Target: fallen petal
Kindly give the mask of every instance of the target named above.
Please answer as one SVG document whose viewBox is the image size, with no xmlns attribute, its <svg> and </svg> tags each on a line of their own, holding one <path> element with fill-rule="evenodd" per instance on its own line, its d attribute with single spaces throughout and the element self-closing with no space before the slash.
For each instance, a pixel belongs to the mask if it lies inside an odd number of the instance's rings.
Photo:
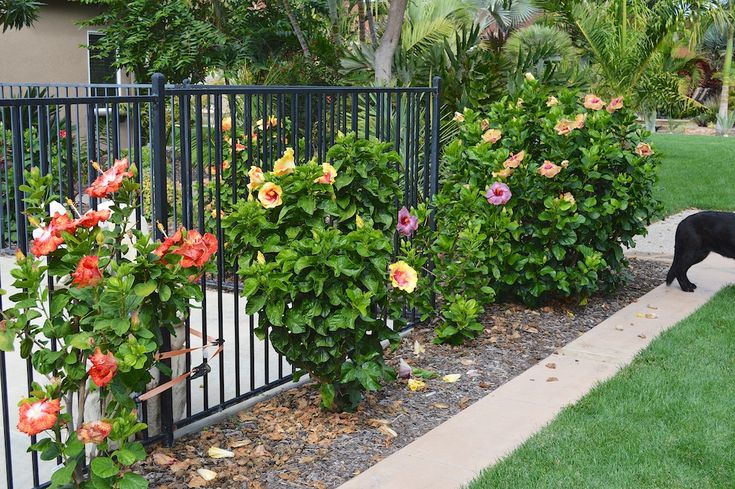
<svg viewBox="0 0 735 489">
<path fill-rule="evenodd" d="M 419 340 L 415 340 L 414 343 L 414 354 L 417 358 L 421 355 L 419 354 L 425 353 L 425 347 L 421 345 L 418 341 Z"/>
<path fill-rule="evenodd" d="M 213 459 L 230 458 L 234 457 L 234 453 L 228 450 L 223 449 L 218 447 L 211 447 L 208 451 L 208 456 Z"/>
<path fill-rule="evenodd" d="M 410 366 L 406 361 L 401 358 L 399 361 L 398 377 L 403 379 L 407 379 L 411 377 L 412 370 Z"/>
<path fill-rule="evenodd" d="M 200 468 L 201 469 L 197 469 L 197 473 L 200 477 L 206 481 L 210 481 L 215 479 L 217 477 L 217 473 L 213 471 L 208 469 Z"/>
<path fill-rule="evenodd" d="M 414 379 L 409 379 L 408 382 L 408 388 L 412 391 L 417 391 L 422 390 L 426 388 L 426 383 L 420 380 Z"/>
<path fill-rule="evenodd" d="M 461 374 L 448 374 L 443 377 L 442 380 L 447 383 L 454 383 L 456 382 L 461 378 Z"/>
</svg>

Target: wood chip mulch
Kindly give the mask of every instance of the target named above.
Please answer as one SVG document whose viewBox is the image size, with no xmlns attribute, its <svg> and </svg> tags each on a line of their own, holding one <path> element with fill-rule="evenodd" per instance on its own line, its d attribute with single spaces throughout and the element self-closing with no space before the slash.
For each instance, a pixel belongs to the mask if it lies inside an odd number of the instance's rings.
<svg viewBox="0 0 735 489">
<path fill-rule="evenodd" d="M 318 392 L 313 383 L 287 390 L 197 434 L 178 439 L 173 448 L 151 447 L 151 456 L 135 469 L 146 476 L 153 488 L 170 489 L 190 487 L 268 489 L 335 488 L 430 430 L 590 329 L 663 282 L 668 265 L 655 261 L 631 260 L 632 279 L 627 286 L 607 296 L 593 297 L 583 306 L 570 302 L 557 302 L 535 310 L 513 304 L 496 304 L 489 308 L 482 321 L 487 330 L 477 339 L 460 347 L 437 346 L 432 343 L 433 333 L 431 326 L 415 328 L 403 338 L 397 351 L 385 353 L 389 363 L 396 368 L 401 357 L 412 366 L 436 372 L 440 376 L 426 381 L 426 389 L 410 392 L 405 380 L 399 380 L 368 396 L 355 414 L 324 413 L 318 406 Z M 233 457 L 214 459 L 207 455 L 211 446 L 233 451 Z M 462 374 L 456 383 L 443 382 L 442 377 L 448 374 Z M 217 473 L 211 481 L 205 481 L 214 474 L 197 469 L 206 469 Z"/>
</svg>

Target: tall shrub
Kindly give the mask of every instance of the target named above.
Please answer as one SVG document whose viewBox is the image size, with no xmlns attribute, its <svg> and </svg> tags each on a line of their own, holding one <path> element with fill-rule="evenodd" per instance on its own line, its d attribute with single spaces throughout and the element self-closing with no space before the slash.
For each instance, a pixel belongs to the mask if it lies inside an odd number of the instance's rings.
<svg viewBox="0 0 735 489">
<path fill-rule="evenodd" d="M 82 213 L 51 201 L 52 175 L 41 176 L 37 167 L 26 173 L 25 198 L 27 216 L 35 228 L 29 256 L 17 251 L 17 266 L 11 271 L 18 292 L 9 298 L 14 305 L 3 312 L 0 324 L 0 350 L 9 351 L 18 343 L 21 357 L 30 359 L 35 371 L 48 381 L 34 384 L 30 396 L 20 402 L 18 430 L 40 439 L 30 447 L 43 460 L 61 459 L 63 465 L 51 476 L 51 487 L 145 488 L 149 483 L 141 476 L 130 471 L 130 466 L 146 457 L 144 446 L 131 438 L 147 426 L 139 421 L 134 394 L 143 392 L 151 378 L 150 370 L 153 366 L 166 367 L 156 362 L 156 354 L 162 343 L 161 327 L 172 331 L 184 321 L 191 303 L 202 299 L 203 293 L 195 281 L 210 268 L 209 261 L 218 244 L 212 235 L 181 229 L 162 243 L 154 243 L 149 236 L 131 228 L 131 219 L 140 191 L 126 160 L 118 161 L 97 178 L 86 191 L 89 196 L 112 200 L 110 209 Z M 96 391 L 99 396 L 99 413 L 90 413 L 86 407 L 89 394 Z"/>
<path fill-rule="evenodd" d="M 224 224 L 232 251 L 240 256 L 238 273 L 242 280 L 242 294 L 248 298 L 246 313 L 259 315 L 256 333 L 261 339 L 268 335 L 273 346 L 296 368 L 295 378 L 307 373 L 320 383 L 322 405 L 329 410 L 352 410 L 360 402 L 362 390 L 377 390 L 383 380 L 393 378 L 395 373 L 384 363 L 382 341 L 396 342 L 398 337 L 394 329 L 400 328 L 402 300 L 416 287 L 416 272 L 403 262 L 391 263 L 393 249 L 391 221 L 398 178 L 394 153 L 386 153 L 385 145 L 375 140 L 366 142 L 348 136 L 339 138 L 331 153 L 333 164 L 318 165 L 312 162 L 297 166 L 289 149 L 276 163 L 272 172 L 264 173 L 258 166 L 251 169 L 249 198 L 238 203 L 231 214 L 225 217 Z M 390 318 L 394 321 L 393 329 L 386 323 Z M 352 187 L 360 182 L 359 190 Z"/>
<path fill-rule="evenodd" d="M 528 74 L 516 99 L 506 98 L 482 110 L 469 110 L 455 116 L 460 136 L 445 148 L 442 170 L 442 188 L 434 203 L 438 232 L 432 241 L 437 289 L 444 298 L 445 321 L 438 331 L 438 341 L 459 342 L 481 331 L 465 309 L 472 308 L 478 315 L 481 310 L 459 299 L 475 299 L 486 304 L 495 295 L 503 299 L 535 304 L 553 297 L 584 297 L 622 282 L 627 264 L 623 252 L 624 246 L 633 246 L 633 237 L 645 233 L 659 206 L 652 196 L 658 159 L 647 141 L 649 134 L 636 123 L 636 114 L 627 108 L 622 97 L 607 101 L 568 90 L 551 93 Z"/>
</svg>

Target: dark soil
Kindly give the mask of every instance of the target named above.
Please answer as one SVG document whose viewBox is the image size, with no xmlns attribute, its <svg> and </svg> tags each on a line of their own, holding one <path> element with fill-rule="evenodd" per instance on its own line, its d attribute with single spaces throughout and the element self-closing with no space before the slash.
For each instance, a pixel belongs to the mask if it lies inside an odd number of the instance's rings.
<svg viewBox="0 0 735 489">
<path fill-rule="evenodd" d="M 151 483 L 151 487 L 166 488 L 197 487 L 258 489 L 335 488 L 430 430 L 585 332 L 664 281 L 667 264 L 651 261 L 631 260 L 632 280 L 626 287 L 607 296 L 594 297 L 584 306 L 569 302 L 558 302 L 536 310 L 513 304 L 498 304 L 491 306 L 482 320 L 487 330 L 478 339 L 459 347 L 432 345 L 433 332 L 430 326 L 416 328 L 406 335 L 395 352 L 386 352 L 387 361 L 396 368 L 401 357 L 412 366 L 437 372 L 438 378 L 426 380 L 426 387 L 413 393 L 405 380 L 399 380 L 368 396 L 355 414 L 325 413 L 318 408 L 318 395 L 314 383 L 288 390 L 200 433 L 179 439 L 172 449 L 153 447 L 153 454 L 139 469 Z M 221 447 L 235 452 L 233 458 L 213 459 L 206 454 L 211 447 Z M 214 480 L 206 482 L 196 473 L 202 467 L 218 473 Z M 456 383 L 443 382 L 442 377 L 448 374 L 462 374 Z"/>
</svg>

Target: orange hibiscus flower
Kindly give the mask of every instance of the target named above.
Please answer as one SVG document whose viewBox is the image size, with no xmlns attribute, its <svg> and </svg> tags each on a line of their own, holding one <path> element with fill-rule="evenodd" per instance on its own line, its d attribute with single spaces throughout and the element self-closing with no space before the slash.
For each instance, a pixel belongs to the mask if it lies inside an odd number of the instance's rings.
<svg viewBox="0 0 735 489">
<path fill-rule="evenodd" d="M 108 220 L 111 216 L 111 211 L 106 209 L 105 210 L 99 211 L 89 210 L 81 217 L 76 221 L 77 226 L 81 227 L 90 228 L 97 226 L 100 222 L 104 222 Z"/>
<path fill-rule="evenodd" d="M 110 423 L 103 421 L 96 421 L 92 422 L 84 423 L 77 429 L 77 436 L 78 440 L 85 444 L 91 443 L 98 444 L 102 443 L 109 435 L 112 430 L 112 426 Z"/>
<path fill-rule="evenodd" d="M 206 233 L 202 236 L 197 230 L 189 230 L 180 247 L 176 249 L 173 253 L 181 256 L 180 265 L 184 268 L 196 267 L 201 268 L 217 250 L 218 244 L 217 239 L 210 233 Z"/>
<path fill-rule="evenodd" d="M 117 371 L 117 362 L 113 354 L 110 352 L 104 355 L 98 347 L 89 359 L 93 366 L 89 369 L 88 373 L 94 384 L 100 387 L 104 387 L 111 382 Z"/>
<path fill-rule="evenodd" d="M 323 175 L 315 180 L 314 183 L 325 184 L 333 184 L 337 175 L 337 171 L 331 164 L 327 163 L 323 163 L 322 168 L 323 166 Z"/>
<path fill-rule="evenodd" d="M 118 191 L 124 178 L 133 176 L 132 172 L 127 171 L 128 167 L 128 160 L 126 158 L 122 160 L 116 160 L 113 166 L 100 174 L 90 187 L 86 189 L 86 193 L 91 197 L 102 198 L 106 197 L 110 194 Z"/>
<path fill-rule="evenodd" d="M 61 408 L 59 399 L 43 399 L 33 402 L 27 401 L 22 404 L 19 409 L 19 421 L 17 425 L 18 430 L 31 436 L 38 434 L 53 427 L 58 419 L 58 414 Z"/>
<path fill-rule="evenodd" d="M 73 278 L 72 283 L 80 288 L 90 286 L 96 286 L 103 278 L 101 270 L 99 268 L 99 256 L 84 256 L 79 262 L 77 266 L 76 271 L 72 274 Z"/>
<path fill-rule="evenodd" d="M 258 195 L 258 199 L 265 209 L 269 209 L 277 207 L 282 204 L 282 190 L 280 186 L 275 184 L 272 182 L 266 182 L 260 189 Z"/>
</svg>

